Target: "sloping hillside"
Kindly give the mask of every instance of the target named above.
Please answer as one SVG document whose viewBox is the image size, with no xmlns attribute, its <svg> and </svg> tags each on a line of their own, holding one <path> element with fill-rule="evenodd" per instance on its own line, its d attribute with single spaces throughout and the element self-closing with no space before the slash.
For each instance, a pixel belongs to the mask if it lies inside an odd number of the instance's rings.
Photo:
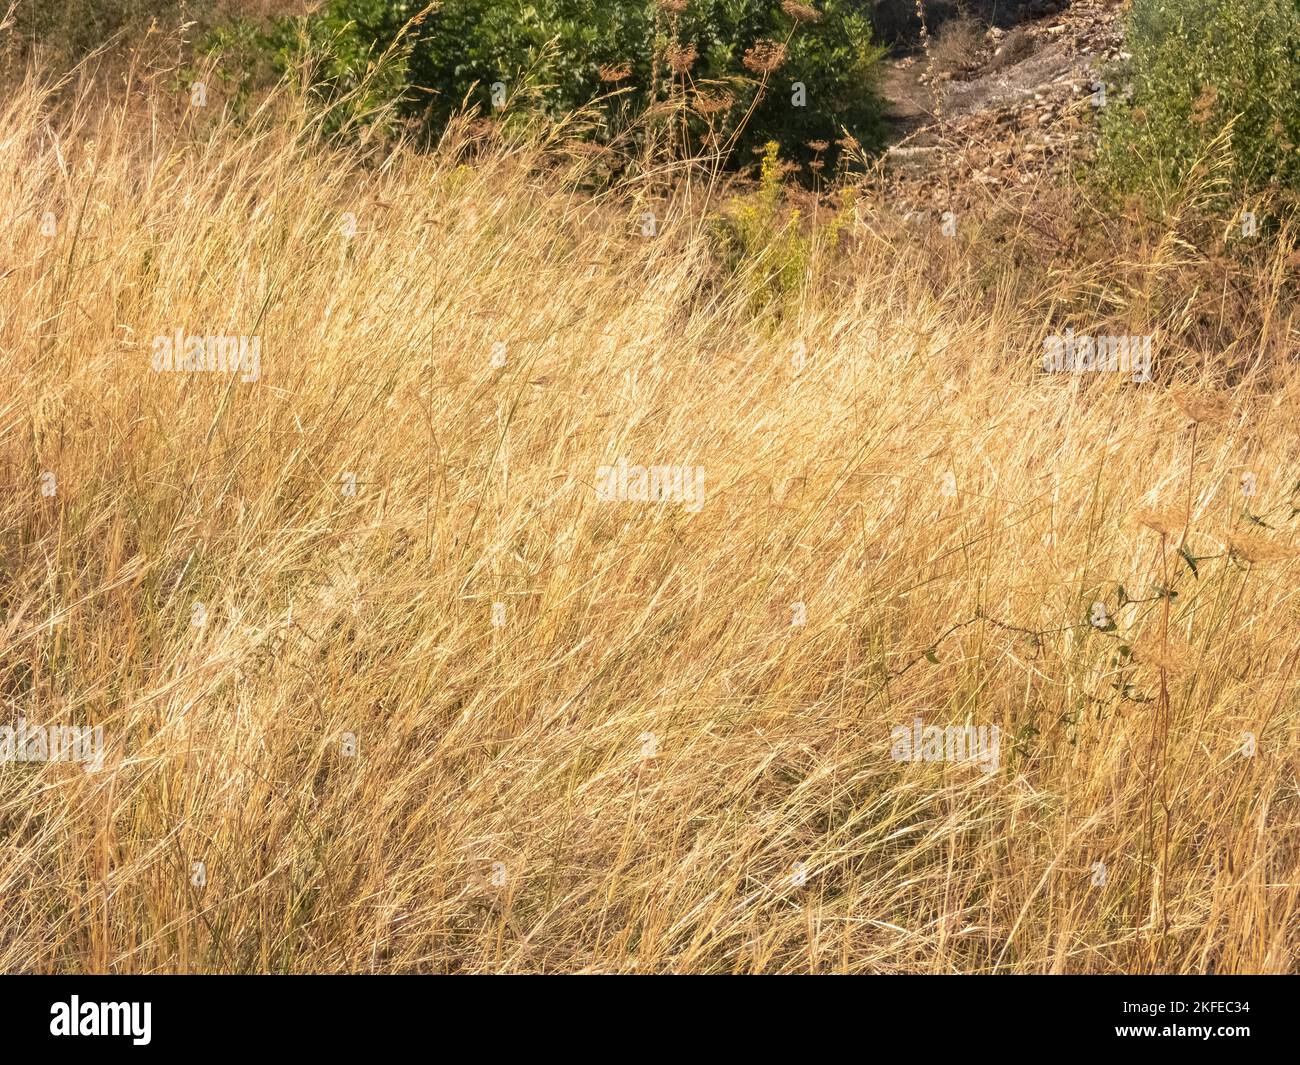
<svg viewBox="0 0 1300 1065">
<path fill-rule="evenodd" d="M 949 19 L 920 45 L 888 60 L 881 87 L 889 102 L 898 140 L 887 154 L 884 177 L 890 200 L 902 210 L 963 210 L 1008 191 L 1034 186 L 1042 176 L 1067 166 L 1071 158 L 1090 149 L 1096 111 L 1119 86 L 1102 87 L 1108 65 L 1122 57 L 1122 18 L 1128 4 L 1104 0 L 1078 0 L 1061 10 L 1035 18 L 1031 6 L 1026 20 L 1007 27 Z"/>
</svg>

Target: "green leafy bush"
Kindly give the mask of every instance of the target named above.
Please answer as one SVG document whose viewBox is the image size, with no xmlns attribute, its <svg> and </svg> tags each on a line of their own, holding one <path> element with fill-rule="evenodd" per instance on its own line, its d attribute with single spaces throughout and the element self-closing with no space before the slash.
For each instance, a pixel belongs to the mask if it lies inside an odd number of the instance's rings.
<svg viewBox="0 0 1300 1065">
<path fill-rule="evenodd" d="M 1232 183 L 1241 188 L 1259 188 L 1276 181 L 1294 188 L 1300 185 L 1300 9 L 1295 0 L 1134 0 L 1128 31 L 1129 62 L 1113 74 L 1114 85 L 1102 114 L 1102 174 L 1118 189 L 1127 192 L 1182 182 L 1201 160 L 1220 154 L 1226 157 Z"/>
<path fill-rule="evenodd" d="M 872 42 L 870 23 L 859 2 L 823 0 L 820 9 L 788 0 L 512 0 L 444 0 L 415 23 L 404 42 L 405 111 L 419 117 L 433 135 L 468 101 L 488 113 L 508 114 L 525 108 L 563 116 L 598 101 L 605 136 L 612 137 L 656 105 L 671 99 L 685 105 L 684 149 L 715 146 L 734 150 L 733 159 L 745 163 L 769 140 L 776 139 L 794 160 L 833 162 L 844 131 L 870 149 L 881 139 L 881 110 L 873 79 L 883 50 Z M 334 91 L 347 86 L 423 7 L 417 0 L 330 0 L 292 32 L 285 22 L 266 40 L 287 62 L 295 38 L 313 48 L 340 38 L 348 46 L 331 62 Z M 396 90 L 390 80 L 378 84 Z"/>
<path fill-rule="evenodd" d="M 412 41 L 399 37 L 410 4 L 381 0 L 329 0 L 309 18 L 275 18 L 264 24 L 237 17 L 221 23 L 205 36 L 202 51 L 223 55 L 222 76 L 229 82 L 230 96 L 240 103 L 255 90 L 305 62 L 313 94 L 326 103 L 325 128 L 334 131 L 352 122 L 362 122 L 393 105 L 402 105 L 409 92 L 408 56 Z"/>
</svg>

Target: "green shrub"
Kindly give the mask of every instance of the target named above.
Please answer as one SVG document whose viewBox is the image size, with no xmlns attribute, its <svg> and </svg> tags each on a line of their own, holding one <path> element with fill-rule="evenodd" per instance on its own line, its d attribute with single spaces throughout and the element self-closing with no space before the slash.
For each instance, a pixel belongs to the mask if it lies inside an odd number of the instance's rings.
<svg viewBox="0 0 1300 1065">
<path fill-rule="evenodd" d="M 411 41 L 397 38 L 406 17 L 401 14 L 410 4 L 381 0 L 327 0 L 310 18 L 275 18 L 264 24 L 237 17 L 222 23 L 205 36 L 201 51 L 223 55 L 222 71 L 232 98 L 238 102 L 283 74 L 306 63 L 311 82 L 310 91 L 326 104 L 325 127 L 332 132 L 352 122 L 365 121 L 391 105 L 400 105 L 409 93 L 408 57 Z"/>
<path fill-rule="evenodd" d="M 652 106 L 670 99 L 690 105 L 684 131 L 689 151 L 713 144 L 734 148 L 733 161 L 747 163 L 767 140 L 778 139 L 795 160 L 835 162 L 837 141 L 845 130 L 868 149 L 879 145 L 882 133 L 881 108 L 873 81 L 883 50 L 872 42 L 870 22 L 853 0 L 823 0 L 820 9 L 786 0 L 638 0 L 444 0 L 413 26 L 405 43 L 406 113 L 418 116 L 434 136 L 467 100 L 488 114 L 538 110 L 558 117 L 601 100 L 602 136 L 615 137 Z M 404 24 L 422 8 L 418 0 L 330 0 L 294 30 L 283 20 L 265 40 L 287 66 L 295 39 L 315 48 L 339 36 L 348 46 L 329 72 L 334 93 L 354 82 L 373 56 L 387 49 Z M 397 92 L 390 80 L 377 83 Z"/>
<path fill-rule="evenodd" d="M 1300 182 L 1300 10 L 1297 0 L 1134 0 L 1128 31 L 1129 62 L 1113 73 L 1113 86 L 1102 114 L 1102 175 L 1124 193 L 1177 184 L 1190 176 L 1198 161 L 1221 151 L 1225 156 L 1231 182 L 1239 188 L 1257 189 L 1276 181 L 1295 189 Z M 1132 87 L 1128 100 L 1117 90 L 1122 86 Z M 1212 145 L 1220 137 L 1221 149 Z"/>
</svg>

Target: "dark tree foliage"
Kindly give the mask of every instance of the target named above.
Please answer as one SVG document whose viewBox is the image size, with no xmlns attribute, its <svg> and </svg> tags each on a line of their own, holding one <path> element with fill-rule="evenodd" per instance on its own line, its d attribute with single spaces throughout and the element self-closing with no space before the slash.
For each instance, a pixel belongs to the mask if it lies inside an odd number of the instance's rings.
<svg viewBox="0 0 1300 1065">
<path fill-rule="evenodd" d="M 445 0 L 408 31 L 400 58 L 403 107 L 434 135 L 466 102 L 503 117 L 523 109 L 563 115 L 600 101 L 596 136 L 614 137 L 653 105 L 672 98 L 689 102 L 688 147 L 701 148 L 711 130 L 736 163 L 750 163 L 766 141 L 777 140 L 788 157 L 832 159 L 845 132 L 869 149 L 881 144 L 881 110 L 873 79 L 883 51 L 872 41 L 871 3 L 825 0 L 815 5 L 778 0 Z M 267 38 L 286 61 L 302 45 L 331 52 L 326 82 L 341 91 L 358 85 L 369 62 L 387 49 L 403 25 L 422 9 L 418 0 L 330 0 L 304 22 L 281 21 Z M 376 83 L 392 90 L 390 76 Z"/>
</svg>

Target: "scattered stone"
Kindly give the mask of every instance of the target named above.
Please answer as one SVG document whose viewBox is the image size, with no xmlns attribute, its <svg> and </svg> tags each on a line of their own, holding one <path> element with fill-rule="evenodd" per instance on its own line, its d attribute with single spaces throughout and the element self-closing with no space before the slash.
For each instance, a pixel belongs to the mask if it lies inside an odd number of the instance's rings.
<svg viewBox="0 0 1300 1065">
<path fill-rule="evenodd" d="M 912 123 L 910 135 L 887 152 L 882 178 L 886 201 L 902 212 L 924 209 L 958 212 L 1065 172 L 1080 151 L 1087 152 L 1096 140 L 1097 109 L 1088 101 L 1103 63 L 1129 54 L 1123 50 L 1123 8 L 1110 0 L 1043 0 L 1027 9 L 1039 18 L 1014 27 L 1019 41 L 1013 55 L 1004 55 L 1011 34 L 994 26 L 983 35 L 990 45 L 984 66 L 956 76 L 936 77 L 925 89 L 927 60 L 923 54 L 889 62 L 897 89 L 889 98 L 898 100 Z"/>
</svg>

